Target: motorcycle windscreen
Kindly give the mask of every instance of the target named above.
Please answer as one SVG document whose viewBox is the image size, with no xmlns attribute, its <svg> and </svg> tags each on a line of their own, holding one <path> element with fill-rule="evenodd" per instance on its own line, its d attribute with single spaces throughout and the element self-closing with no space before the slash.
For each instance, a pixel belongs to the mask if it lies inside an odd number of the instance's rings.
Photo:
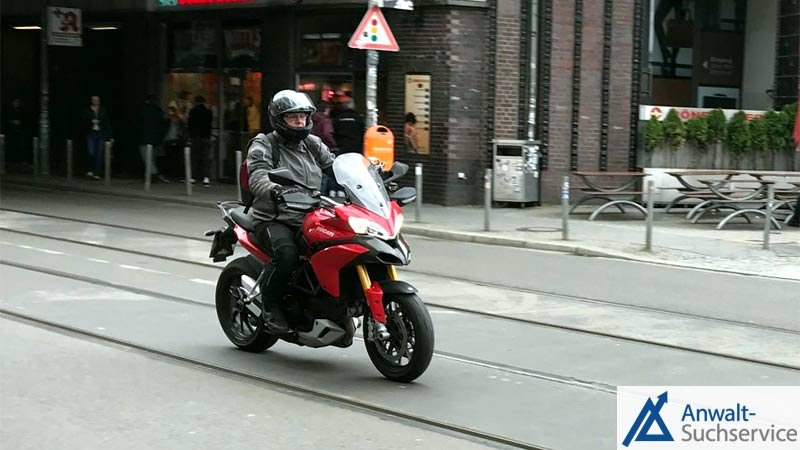
<svg viewBox="0 0 800 450">
<path fill-rule="evenodd" d="M 390 201 L 377 166 L 372 165 L 368 159 L 357 153 L 346 153 L 335 158 L 333 168 L 337 182 L 344 187 L 351 202 L 387 219 L 390 217 Z"/>
</svg>

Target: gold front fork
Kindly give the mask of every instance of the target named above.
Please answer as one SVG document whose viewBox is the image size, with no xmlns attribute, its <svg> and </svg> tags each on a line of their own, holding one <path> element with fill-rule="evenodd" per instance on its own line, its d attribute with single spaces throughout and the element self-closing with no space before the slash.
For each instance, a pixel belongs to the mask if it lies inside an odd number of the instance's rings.
<svg viewBox="0 0 800 450">
<path fill-rule="evenodd" d="M 368 273 L 366 269 L 363 265 L 357 265 L 356 268 L 359 279 L 363 289 L 366 290 L 370 288 L 372 284 Z M 388 278 L 393 281 L 397 281 L 399 279 L 397 271 L 394 265 L 387 266 L 388 274 Z"/>
<path fill-rule="evenodd" d="M 371 281 L 368 273 L 366 269 L 363 265 L 357 265 L 356 268 L 359 279 L 362 286 L 363 290 L 368 290 L 371 286 Z"/>
</svg>

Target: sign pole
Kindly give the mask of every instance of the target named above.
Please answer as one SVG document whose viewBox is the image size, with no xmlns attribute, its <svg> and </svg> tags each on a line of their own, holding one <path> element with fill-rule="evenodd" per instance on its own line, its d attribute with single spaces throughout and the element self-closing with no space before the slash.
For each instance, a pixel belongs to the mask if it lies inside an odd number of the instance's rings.
<svg viewBox="0 0 800 450">
<path fill-rule="evenodd" d="M 366 90 L 366 98 L 367 110 L 366 125 L 368 128 L 377 124 L 377 72 L 379 60 L 379 53 L 375 50 L 367 50 L 367 57 Z"/>
<path fill-rule="evenodd" d="M 41 43 L 40 56 L 40 113 L 39 134 L 42 159 L 41 164 L 41 172 L 46 175 L 49 173 L 49 80 L 48 69 L 48 42 L 49 22 L 48 7 L 49 1 L 46 1 L 42 11 Z"/>
<path fill-rule="evenodd" d="M 379 61 L 378 51 L 399 51 L 399 47 L 380 9 L 383 5 L 383 0 L 369 0 L 367 12 L 348 43 L 349 47 L 367 51 L 366 96 L 367 113 L 365 122 L 368 128 L 377 124 L 377 73 Z"/>
<path fill-rule="evenodd" d="M 366 90 L 366 103 L 367 109 L 366 126 L 370 127 L 377 124 L 377 73 L 379 61 L 379 53 L 375 50 L 367 50 L 367 57 Z M 381 8 L 383 0 L 368 0 L 368 9 L 376 6 Z"/>
</svg>

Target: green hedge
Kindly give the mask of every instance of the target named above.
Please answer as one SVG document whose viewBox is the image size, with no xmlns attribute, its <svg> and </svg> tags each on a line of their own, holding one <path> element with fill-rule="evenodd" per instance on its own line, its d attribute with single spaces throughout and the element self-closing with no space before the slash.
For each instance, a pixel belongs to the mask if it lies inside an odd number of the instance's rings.
<svg viewBox="0 0 800 450">
<path fill-rule="evenodd" d="M 707 146 L 722 142 L 730 152 L 740 154 L 751 152 L 774 152 L 789 151 L 793 149 L 792 135 L 797 111 L 797 103 L 785 106 L 781 111 L 771 110 L 763 117 L 747 121 L 744 112 L 739 111 L 728 122 L 722 110 L 718 109 L 712 111 L 706 116 L 697 116 L 684 123 L 673 108 L 662 123 L 655 117 L 650 118 L 645 127 L 645 151 L 652 151 L 665 145 L 674 150 L 679 149 L 688 141 L 698 149 L 704 150 Z"/>
</svg>

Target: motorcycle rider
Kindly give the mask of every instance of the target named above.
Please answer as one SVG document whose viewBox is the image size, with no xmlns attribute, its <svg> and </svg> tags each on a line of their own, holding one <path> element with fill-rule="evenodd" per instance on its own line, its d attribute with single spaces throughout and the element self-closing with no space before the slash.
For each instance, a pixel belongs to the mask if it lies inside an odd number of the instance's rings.
<svg viewBox="0 0 800 450">
<path fill-rule="evenodd" d="M 285 294 L 289 279 L 299 261 L 299 253 L 295 239 L 305 214 L 287 209 L 277 201 L 282 195 L 299 190 L 295 187 L 280 185 L 269 180 L 268 172 L 277 167 L 289 169 L 293 179 L 309 187 L 320 188 L 323 170 L 328 176 L 333 177 L 332 167 L 334 156 L 320 138 L 309 134 L 312 127 L 311 115 L 317 110 L 307 94 L 290 90 L 284 90 L 276 93 L 268 107 L 269 120 L 274 131 L 267 135 L 260 133 L 250 142 L 247 158 L 250 190 L 254 194 L 253 211 L 256 238 L 271 257 L 260 285 L 261 296 L 264 307 L 263 317 L 267 329 L 276 334 L 286 333 L 290 329 L 279 305 Z"/>
</svg>

